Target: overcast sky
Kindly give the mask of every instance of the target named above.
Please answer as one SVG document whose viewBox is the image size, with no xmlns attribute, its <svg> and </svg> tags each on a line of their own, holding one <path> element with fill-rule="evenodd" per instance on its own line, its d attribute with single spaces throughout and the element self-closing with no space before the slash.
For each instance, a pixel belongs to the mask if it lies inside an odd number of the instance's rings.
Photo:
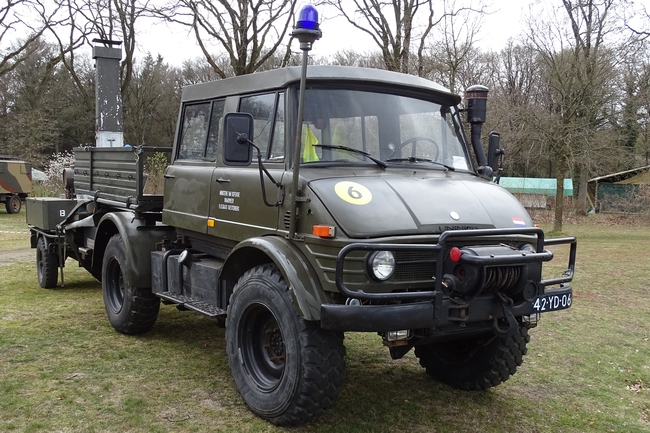
<svg viewBox="0 0 650 433">
<path fill-rule="evenodd" d="M 525 19 L 528 14 L 529 4 L 544 2 L 548 4 L 549 0 L 492 0 L 491 13 L 484 17 L 479 37 L 478 46 L 484 49 L 498 50 L 505 45 L 509 38 L 515 39 L 521 35 L 525 28 Z M 149 51 L 153 55 L 161 54 L 167 63 L 179 66 L 185 60 L 203 57 L 198 47 L 194 41 L 194 35 L 186 29 L 181 27 L 170 28 L 165 24 L 158 24 L 153 26 L 145 33 L 141 33 L 138 39 L 141 55 Z M 323 37 L 315 43 L 311 53 L 315 56 L 329 56 L 341 50 L 348 49 L 364 52 L 378 49 L 370 37 L 364 33 L 354 28 L 343 18 L 334 18 L 334 11 L 328 10 L 320 10 Z"/>
</svg>

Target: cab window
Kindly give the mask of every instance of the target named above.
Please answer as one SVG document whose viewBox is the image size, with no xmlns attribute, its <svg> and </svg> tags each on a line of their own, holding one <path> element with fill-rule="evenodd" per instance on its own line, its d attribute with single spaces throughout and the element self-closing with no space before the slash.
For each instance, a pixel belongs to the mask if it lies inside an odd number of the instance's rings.
<svg viewBox="0 0 650 433">
<path fill-rule="evenodd" d="M 211 161 L 215 161 L 216 159 L 220 128 L 224 112 L 225 100 L 218 100 L 213 102 L 212 112 L 211 117 L 205 158 Z"/>
<path fill-rule="evenodd" d="M 239 112 L 248 113 L 252 115 L 254 122 L 254 136 L 252 139 L 253 143 L 260 149 L 263 159 L 268 160 L 281 160 L 284 156 L 284 99 L 283 94 L 273 93 L 243 97 L 240 100 Z M 274 121 L 277 117 L 277 120 L 274 126 Z"/>
<path fill-rule="evenodd" d="M 177 159 L 188 160 L 205 160 L 214 161 L 216 158 L 220 124 L 224 109 L 224 100 L 218 100 L 216 101 L 186 105 L 183 112 L 182 128 Z"/>
</svg>

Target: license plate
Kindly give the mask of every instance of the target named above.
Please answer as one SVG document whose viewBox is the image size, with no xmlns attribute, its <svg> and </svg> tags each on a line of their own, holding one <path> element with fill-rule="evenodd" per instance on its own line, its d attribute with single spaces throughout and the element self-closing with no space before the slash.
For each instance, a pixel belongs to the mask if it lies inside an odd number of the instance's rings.
<svg viewBox="0 0 650 433">
<path fill-rule="evenodd" d="M 547 293 L 539 296 L 534 299 L 531 311 L 531 314 L 536 314 L 561 310 L 569 308 L 572 303 L 572 293 L 571 288 L 567 290 L 560 290 Z"/>
</svg>

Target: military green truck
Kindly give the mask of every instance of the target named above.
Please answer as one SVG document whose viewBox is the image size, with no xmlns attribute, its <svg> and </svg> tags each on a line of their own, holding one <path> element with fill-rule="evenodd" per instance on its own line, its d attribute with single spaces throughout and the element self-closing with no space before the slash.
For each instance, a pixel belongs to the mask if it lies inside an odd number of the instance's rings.
<svg viewBox="0 0 650 433">
<path fill-rule="evenodd" d="M 13 156 L 0 156 L 0 202 L 4 203 L 7 213 L 12 214 L 19 213 L 22 207 L 22 203 L 32 191 L 32 165 Z"/>
<path fill-rule="evenodd" d="M 74 259 L 100 281 L 108 320 L 119 333 L 132 334 L 147 332 L 156 322 L 161 302 L 208 315 L 225 324 L 226 348 L 234 381 L 245 403 L 257 415 L 279 425 L 300 424 L 321 415 L 335 403 L 343 382 L 345 359 L 344 332 L 376 332 L 394 360 L 413 350 L 428 375 L 453 387 L 466 390 L 484 390 L 508 379 L 522 362 L 529 342 L 529 330 L 538 324 L 541 314 L 571 307 L 576 238 L 546 239 L 521 204 L 493 180 L 501 158 L 498 133 L 490 134 L 487 158 L 480 140 L 488 90 L 480 85 L 467 89 L 465 109 L 459 96 L 426 79 L 383 70 L 330 66 L 305 67 L 287 68 L 184 87 L 176 133 L 164 179 L 164 195 L 143 194 L 146 155 L 162 150 L 150 147 L 75 148 L 75 164 L 63 174 L 69 199 L 28 199 L 27 212 L 32 248 L 36 248 L 38 281 L 45 288 L 55 287 L 66 258 Z M 566 270 L 550 279 L 542 279 L 543 264 L 553 259 L 549 246 L 561 244 L 569 251 Z M 461 118 L 466 117 L 471 133 L 467 138 Z"/>
</svg>

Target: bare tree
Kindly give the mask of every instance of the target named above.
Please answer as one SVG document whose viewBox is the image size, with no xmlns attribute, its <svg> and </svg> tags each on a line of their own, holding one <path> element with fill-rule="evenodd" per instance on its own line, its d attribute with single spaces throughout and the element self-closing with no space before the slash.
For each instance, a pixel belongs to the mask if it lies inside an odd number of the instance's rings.
<svg viewBox="0 0 650 433">
<path fill-rule="evenodd" d="M 40 48 L 38 41 L 49 30 L 55 29 L 65 23 L 65 16 L 61 14 L 62 7 L 59 3 L 45 0 L 7 0 L 0 8 L 0 76 L 8 73 L 28 58 Z M 56 55 L 51 60 L 54 65 L 60 60 L 60 56 Z M 73 49 L 72 45 L 65 49 L 66 53 Z"/>
<path fill-rule="evenodd" d="M 228 73 L 219 62 L 219 57 L 212 54 L 210 43 L 215 40 L 218 47 L 226 51 L 234 75 L 248 74 L 259 70 L 264 63 L 275 55 L 287 41 L 285 40 L 293 18 L 296 0 L 182 0 L 172 2 L 165 7 L 157 10 L 157 14 L 172 22 L 180 23 L 192 29 L 199 46 L 208 62 L 220 78 L 228 77 Z M 288 46 L 283 59 L 290 60 L 290 53 Z"/>
<path fill-rule="evenodd" d="M 472 62 L 480 53 L 474 44 L 479 31 L 483 16 L 472 9 L 464 9 L 459 7 L 456 0 L 444 1 L 444 14 L 440 23 L 440 31 L 432 37 L 435 41 L 429 48 L 429 58 L 433 60 L 430 68 L 425 68 L 422 55 L 418 54 L 417 75 L 422 76 L 428 75 L 426 69 L 431 69 L 437 81 L 441 82 L 453 92 L 459 91 L 456 84 L 460 74 L 464 72 L 463 81 L 463 86 L 467 87 L 472 80 L 474 85 L 482 80 L 476 75 L 481 75 L 478 62 Z"/>
<path fill-rule="evenodd" d="M 556 197 L 562 198 L 564 190 L 564 179 L 571 171 L 578 171 L 580 190 L 586 190 L 586 183 L 590 175 L 592 147 L 596 142 L 594 133 L 601 127 L 604 120 L 603 110 L 612 94 L 610 83 L 615 65 L 613 51 L 607 48 L 606 40 L 615 30 L 613 10 L 616 0 L 562 0 L 562 14 L 555 17 L 564 17 L 565 20 L 547 20 L 531 19 L 530 33 L 529 37 L 544 67 L 545 73 L 542 77 L 549 86 L 546 103 L 547 111 L 546 121 L 536 124 L 545 126 L 537 132 L 545 137 L 550 147 L 557 183 Z M 561 231 L 564 211 L 563 201 L 559 198 L 556 202 L 554 230 Z"/>
<path fill-rule="evenodd" d="M 648 39 L 650 36 L 650 12 L 646 5 L 637 6 L 631 1 L 626 1 L 625 26 L 628 29 L 642 40 Z"/>
<path fill-rule="evenodd" d="M 548 90 L 540 81 L 541 68 L 534 49 L 529 46 L 510 41 L 501 51 L 486 59 L 491 65 L 487 67 L 493 79 L 484 83 L 490 88 L 489 106 L 490 108 L 485 130 L 498 130 L 502 137 L 502 145 L 506 152 L 507 158 L 506 174 L 514 176 L 535 177 L 548 177 L 550 164 L 545 138 L 539 137 L 534 126 L 544 115 L 541 109 L 544 95 Z"/>
<path fill-rule="evenodd" d="M 391 1 L 379 0 L 326 0 L 325 3 L 334 6 L 351 25 L 369 35 L 380 50 L 383 60 L 385 69 L 407 73 L 424 74 L 424 60 L 428 39 L 434 28 L 444 21 L 445 17 L 454 16 L 467 11 L 482 12 L 482 7 L 475 8 L 471 6 L 456 6 L 455 2 L 445 2 L 445 6 L 441 13 L 436 13 L 433 0 L 395 0 Z M 412 58 L 415 53 L 416 59 Z"/>
<path fill-rule="evenodd" d="M 650 165 L 650 40 L 643 40 L 638 43 L 638 50 L 626 58 L 622 70 L 623 97 L 621 101 L 622 109 L 621 123 L 623 148 L 632 156 L 626 160 L 627 166 L 624 168 L 633 168 L 642 165 Z"/>
<path fill-rule="evenodd" d="M 142 18 L 151 18 L 153 14 L 150 0 L 61 0 L 66 12 L 65 33 L 60 31 L 52 33 L 63 52 L 66 46 L 80 47 L 85 43 L 90 43 L 90 39 L 96 37 L 105 40 L 121 41 L 124 55 L 121 65 L 121 88 L 123 95 L 130 84 L 134 69 L 137 31 L 136 27 L 138 22 L 142 22 Z M 84 87 L 80 81 L 75 71 L 75 53 L 71 52 L 68 56 L 64 57 L 64 64 L 78 84 L 80 90 Z"/>
<path fill-rule="evenodd" d="M 124 105 L 128 115 L 124 117 L 125 138 L 130 144 L 157 146 L 169 146 L 173 145 L 173 139 L 180 101 L 180 85 L 176 80 L 181 73 L 168 66 L 160 56 L 154 58 L 148 54 L 144 59 L 135 65 L 133 77 L 129 90 L 125 96 Z"/>
<path fill-rule="evenodd" d="M 344 66 L 365 67 L 379 69 L 383 69 L 385 65 L 379 53 L 375 52 L 362 53 L 351 50 L 344 50 L 338 51 L 333 55 L 332 60 L 331 59 L 332 64 Z"/>
</svg>

